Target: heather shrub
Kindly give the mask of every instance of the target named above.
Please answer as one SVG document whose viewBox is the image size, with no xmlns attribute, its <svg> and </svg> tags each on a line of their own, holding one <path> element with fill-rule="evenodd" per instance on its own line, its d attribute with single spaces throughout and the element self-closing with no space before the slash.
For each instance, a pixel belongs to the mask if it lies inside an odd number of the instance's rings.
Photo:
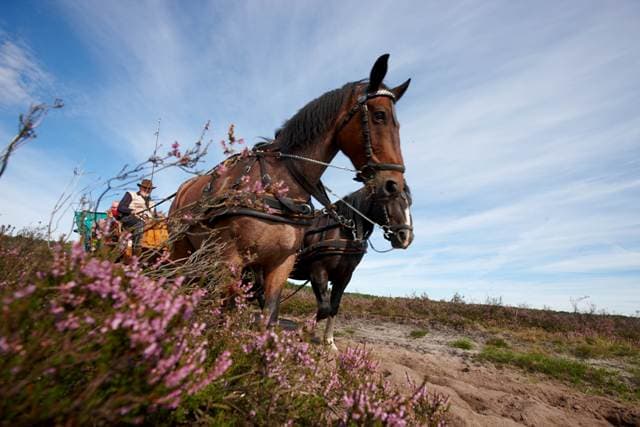
<svg viewBox="0 0 640 427">
<path fill-rule="evenodd" d="M 208 285 L 190 284 L 159 264 L 143 268 L 135 258 L 129 265 L 115 263 L 99 253 L 85 254 L 80 245 L 52 245 L 35 236 L 14 236 L 5 230 L 0 235 L 0 302 L 3 311 L 0 326 L 0 414 L 7 425 L 46 424 L 90 424 L 95 425 L 133 423 L 157 424 L 262 425 L 443 425 L 448 407 L 448 398 L 427 392 L 426 386 L 408 382 L 402 394 L 386 381 L 364 348 L 349 349 L 337 355 L 311 343 L 308 325 L 293 332 L 265 328 L 248 301 L 248 289 L 223 272 L 208 278 Z"/>
<path fill-rule="evenodd" d="M 337 355 L 326 351 L 324 347 L 310 344 L 311 324 L 294 331 L 278 331 L 251 327 L 254 322 L 251 310 L 240 309 L 227 318 L 232 319 L 232 327 L 215 332 L 231 352 L 234 363 L 226 374 L 224 383 L 216 382 L 195 396 L 186 399 L 174 414 L 174 422 L 190 424 L 309 425 L 387 425 L 393 426 L 416 425 L 443 425 L 449 405 L 447 398 L 439 394 L 428 393 L 425 385 L 416 385 L 407 380 L 406 394 L 401 393 L 385 380 L 365 348 L 349 348 Z"/>
<path fill-rule="evenodd" d="M 350 348 L 338 356 L 337 365 L 337 374 L 342 380 L 342 387 L 338 391 L 339 400 L 330 403 L 344 407 L 344 413 L 340 421 L 342 425 L 390 425 L 394 426 L 415 425 L 424 425 L 435 426 L 444 424 L 444 416 L 449 407 L 448 399 L 441 395 L 427 393 L 426 384 L 418 386 L 407 378 L 407 384 L 410 395 L 404 395 L 393 388 L 378 372 L 378 364 L 370 359 L 366 351 L 362 348 Z"/>
<path fill-rule="evenodd" d="M 6 244 L 11 241 L 5 234 L 0 251 L 0 272 L 12 272 L 1 283 L 2 321 L 0 325 L 0 412 L 7 424 L 61 423 L 92 424 L 141 421 L 146 413 L 175 408 L 184 396 L 198 392 L 221 375 L 231 363 L 229 352 L 211 353 L 204 334 L 205 324 L 193 320 L 193 312 L 203 296 L 203 291 L 183 292 L 181 278 L 153 280 L 145 276 L 137 263 L 123 265 L 89 257 L 77 243 L 68 251 L 58 244 L 52 251 L 50 261 L 34 258 L 32 254 L 20 250 L 30 247 L 15 239 L 16 245 Z M 43 270 L 25 269 L 22 275 L 15 274 L 15 265 L 22 263 L 24 255 Z"/>
</svg>

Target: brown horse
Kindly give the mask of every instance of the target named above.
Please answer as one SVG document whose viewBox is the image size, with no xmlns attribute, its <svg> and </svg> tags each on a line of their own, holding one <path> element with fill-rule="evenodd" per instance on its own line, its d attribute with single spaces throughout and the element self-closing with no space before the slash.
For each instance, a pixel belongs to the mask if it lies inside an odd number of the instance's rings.
<svg viewBox="0 0 640 427">
<path fill-rule="evenodd" d="M 170 218 L 188 229 L 185 234 L 173 242 L 172 255 L 174 259 L 183 258 L 200 248 L 214 230 L 225 244 L 223 258 L 239 276 L 246 267 L 256 268 L 263 272 L 265 296 L 269 325 L 276 321 L 281 291 L 294 265 L 297 252 L 301 246 L 308 219 L 310 196 L 314 197 L 326 206 L 331 205 L 319 179 L 338 151 L 344 152 L 357 170 L 357 178 L 368 183 L 382 199 L 404 191 L 404 166 L 400 148 L 399 125 L 396 117 L 394 104 L 401 98 L 411 81 L 389 90 L 382 82 L 387 70 L 388 55 L 383 55 L 374 63 L 369 80 L 349 83 L 338 89 L 326 93 L 305 106 L 283 125 L 273 143 L 227 162 L 211 174 L 192 179 L 182 184 L 170 209 Z M 238 202 L 229 202 L 229 194 L 246 184 L 261 184 L 271 196 L 261 198 L 276 208 L 268 208 L 266 212 L 257 210 L 253 202 L 238 206 Z M 215 209 L 200 210 L 194 221 L 188 211 L 202 205 L 207 200 L 222 200 Z M 286 197 L 275 194 L 273 182 L 289 189 Z M 400 247 L 409 245 L 407 240 L 393 244 Z M 235 203 L 233 210 L 228 206 Z"/>
<path fill-rule="evenodd" d="M 405 184 L 405 191 L 397 194 L 382 203 L 365 187 L 348 195 L 336 203 L 336 215 L 325 213 L 316 216 L 312 224 L 305 233 L 302 250 L 298 255 L 296 263 L 290 277 L 294 279 L 311 281 L 318 307 L 316 318 L 318 322 L 327 318 L 323 342 L 335 349 L 333 331 L 336 317 L 344 291 L 367 250 L 367 241 L 373 232 L 374 222 L 383 227 L 385 238 L 389 240 L 398 239 L 411 243 L 413 239 L 413 229 L 410 208 L 412 201 L 409 187 Z M 331 290 L 327 287 L 330 280 Z"/>
</svg>

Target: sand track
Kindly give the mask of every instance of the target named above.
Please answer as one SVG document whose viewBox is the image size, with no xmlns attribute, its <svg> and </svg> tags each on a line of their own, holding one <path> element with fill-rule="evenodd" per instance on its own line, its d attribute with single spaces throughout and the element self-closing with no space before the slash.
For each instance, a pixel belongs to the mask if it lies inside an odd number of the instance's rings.
<svg viewBox="0 0 640 427">
<path fill-rule="evenodd" d="M 623 403 L 604 397 L 584 394 L 566 385 L 543 376 L 525 373 L 516 369 L 496 367 L 489 363 L 475 362 L 472 352 L 452 348 L 447 344 L 466 335 L 447 330 L 431 330 L 424 338 L 411 338 L 409 334 L 416 328 L 408 325 L 359 319 L 338 321 L 337 330 L 342 334 L 336 339 L 339 349 L 364 343 L 381 365 L 381 370 L 394 382 L 403 386 L 406 382 L 406 375 L 419 383 L 424 377 L 433 390 L 451 396 L 450 424 L 456 426 L 640 426 L 640 407 L 627 403 Z"/>
</svg>

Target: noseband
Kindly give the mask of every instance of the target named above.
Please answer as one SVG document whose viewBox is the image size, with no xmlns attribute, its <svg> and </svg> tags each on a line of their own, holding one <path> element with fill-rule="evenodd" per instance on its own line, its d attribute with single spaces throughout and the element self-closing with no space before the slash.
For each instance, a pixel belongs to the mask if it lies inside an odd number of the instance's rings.
<svg viewBox="0 0 640 427">
<path fill-rule="evenodd" d="M 405 172 L 405 166 L 401 164 L 387 163 L 381 163 L 373 161 L 373 153 L 369 123 L 369 118 L 367 101 L 374 98 L 381 97 L 386 97 L 391 99 L 395 103 L 396 97 L 392 92 L 386 89 L 380 89 L 375 92 L 368 92 L 358 97 L 357 102 L 348 112 L 338 129 L 338 132 L 346 126 L 359 110 L 361 111 L 361 124 L 366 162 L 364 166 L 358 171 L 355 180 L 363 182 L 373 179 L 377 171 L 386 170 L 397 171 L 403 173 Z"/>
</svg>

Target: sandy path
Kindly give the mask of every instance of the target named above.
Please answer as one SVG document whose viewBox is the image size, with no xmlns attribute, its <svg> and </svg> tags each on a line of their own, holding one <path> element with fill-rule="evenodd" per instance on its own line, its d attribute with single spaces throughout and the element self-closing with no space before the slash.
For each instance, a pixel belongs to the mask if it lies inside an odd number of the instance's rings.
<svg viewBox="0 0 640 427">
<path fill-rule="evenodd" d="M 454 331 L 442 330 L 430 330 L 426 337 L 412 338 L 408 335 L 416 327 L 393 323 L 355 319 L 338 321 L 337 330 L 343 335 L 336 338 L 338 347 L 343 349 L 348 345 L 365 344 L 379 361 L 382 369 L 390 379 L 400 385 L 405 384 L 406 375 L 419 382 L 426 378 L 432 389 L 449 395 L 452 403 L 450 425 L 458 426 L 640 426 L 640 408 L 606 398 L 584 394 L 560 383 L 538 375 L 527 374 L 511 368 L 499 368 L 487 363 L 481 364 L 473 360 L 473 353 L 449 347 L 448 343 L 463 336 Z"/>
</svg>

